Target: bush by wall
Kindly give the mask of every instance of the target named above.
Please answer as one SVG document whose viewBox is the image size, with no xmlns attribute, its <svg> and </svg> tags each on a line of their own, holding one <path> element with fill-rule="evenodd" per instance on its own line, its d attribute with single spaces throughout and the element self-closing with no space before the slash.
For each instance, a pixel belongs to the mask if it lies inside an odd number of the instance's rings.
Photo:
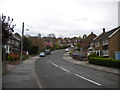
<svg viewBox="0 0 120 90">
<path fill-rule="evenodd" d="M 112 67 L 116 68 L 120 68 L 120 60 L 112 59 L 108 58 L 104 58 L 94 57 L 89 57 L 89 63 L 98 65 L 103 66 Z"/>
<path fill-rule="evenodd" d="M 91 53 L 88 57 L 88 58 L 92 57 L 96 57 L 99 56 L 95 53 Z"/>
</svg>

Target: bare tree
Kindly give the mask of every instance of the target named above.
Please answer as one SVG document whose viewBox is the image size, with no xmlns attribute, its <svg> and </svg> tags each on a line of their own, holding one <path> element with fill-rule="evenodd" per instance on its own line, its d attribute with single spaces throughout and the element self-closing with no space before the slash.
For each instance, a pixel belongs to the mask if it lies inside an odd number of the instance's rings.
<svg viewBox="0 0 120 90">
<path fill-rule="evenodd" d="M 49 35 L 48 33 L 48 37 L 53 38 L 55 38 L 56 37 L 54 33 L 50 33 Z"/>
<path fill-rule="evenodd" d="M 41 33 L 38 33 L 38 38 L 41 38 Z"/>
<path fill-rule="evenodd" d="M 15 30 L 13 30 L 16 25 L 12 25 L 13 19 L 14 18 L 10 19 L 9 15 L 6 19 L 6 15 L 5 17 L 2 13 L 2 19 L 1 17 L 2 25 L 2 43 L 3 45 L 7 43 L 5 42 L 7 42 L 9 38 L 12 34 L 14 31 Z"/>
</svg>

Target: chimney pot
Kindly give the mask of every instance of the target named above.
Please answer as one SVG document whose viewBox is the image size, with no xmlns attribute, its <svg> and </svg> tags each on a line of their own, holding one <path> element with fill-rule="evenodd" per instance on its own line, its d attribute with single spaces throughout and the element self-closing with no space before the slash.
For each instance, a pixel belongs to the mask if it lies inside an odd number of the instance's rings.
<svg viewBox="0 0 120 90">
<path fill-rule="evenodd" d="M 90 33 L 93 34 L 93 32 Z"/>
<path fill-rule="evenodd" d="M 105 33 L 105 28 L 103 28 L 103 33 Z"/>
</svg>

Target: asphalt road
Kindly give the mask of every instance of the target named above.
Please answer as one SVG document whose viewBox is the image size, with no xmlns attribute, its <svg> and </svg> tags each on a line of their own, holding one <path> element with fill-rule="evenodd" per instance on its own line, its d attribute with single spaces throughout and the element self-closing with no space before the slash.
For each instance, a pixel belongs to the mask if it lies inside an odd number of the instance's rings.
<svg viewBox="0 0 120 90">
<path fill-rule="evenodd" d="M 51 55 L 47 55 L 46 57 L 40 57 L 35 63 L 35 69 L 36 77 L 38 81 L 39 87 L 42 88 L 118 88 L 118 75 L 110 73 L 100 71 L 78 65 L 77 65 L 70 63 L 67 62 L 62 59 L 62 57 L 65 52 L 65 50 L 56 50 L 58 51 L 53 51 Z"/>
</svg>

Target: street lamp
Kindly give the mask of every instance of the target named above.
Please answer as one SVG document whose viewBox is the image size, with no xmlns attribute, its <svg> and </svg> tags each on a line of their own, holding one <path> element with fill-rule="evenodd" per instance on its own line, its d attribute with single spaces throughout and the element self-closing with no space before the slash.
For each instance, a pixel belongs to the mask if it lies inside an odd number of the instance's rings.
<svg viewBox="0 0 120 90">
<path fill-rule="evenodd" d="M 23 22 L 22 26 L 22 30 L 21 43 L 21 62 L 23 59 L 23 41 L 24 29 L 24 22 Z M 29 29 L 25 29 L 28 31 L 29 31 Z"/>
</svg>

